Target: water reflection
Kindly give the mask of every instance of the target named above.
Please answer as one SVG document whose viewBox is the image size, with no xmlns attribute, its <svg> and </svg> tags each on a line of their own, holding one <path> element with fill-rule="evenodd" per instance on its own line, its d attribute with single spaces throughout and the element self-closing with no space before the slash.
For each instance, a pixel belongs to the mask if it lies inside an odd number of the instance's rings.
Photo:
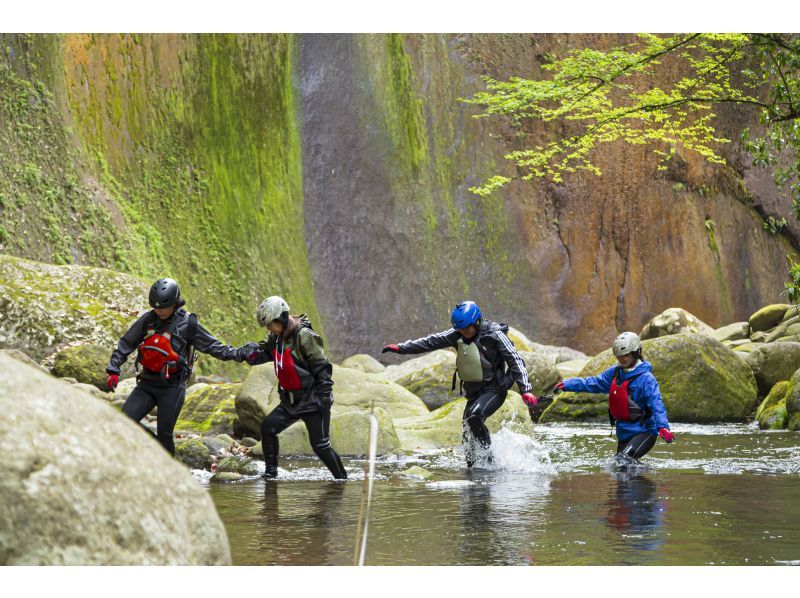
<svg viewBox="0 0 800 598">
<path fill-rule="evenodd" d="M 648 476 L 640 474 L 614 473 L 616 479 L 615 490 L 608 502 L 608 514 L 606 520 L 609 526 L 619 532 L 620 536 L 629 547 L 638 550 L 658 550 L 664 541 L 662 527 L 664 520 L 665 502 L 659 500 L 657 483 Z M 640 554 L 639 562 L 643 561 Z"/>
</svg>

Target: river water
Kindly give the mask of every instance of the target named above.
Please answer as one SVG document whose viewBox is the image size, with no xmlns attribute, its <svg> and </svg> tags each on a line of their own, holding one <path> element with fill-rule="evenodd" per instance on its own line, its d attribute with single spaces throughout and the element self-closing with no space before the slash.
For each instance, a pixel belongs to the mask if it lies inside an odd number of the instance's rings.
<svg viewBox="0 0 800 598">
<path fill-rule="evenodd" d="M 591 424 L 537 425 L 533 438 L 504 428 L 493 436 L 494 464 L 469 472 L 464 466 L 460 449 L 381 459 L 377 467 L 365 563 L 375 565 L 517 564 L 522 565 L 800 565 L 800 433 L 760 431 L 753 425 L 674 425 L 678 440 L 669 446 L 660 441 L 642 461 L 648 466 L 618 473 L 611 458 L 616 445 L 605 426 Z M 268 483 L 258 478 L 231 484 L 208 483 L 199 472 L 194 472 L 209 490 L 228 532 L 234 565 L 293 564 L 352 565 L 356 532 L 364 484 L 364 460 L 344 460 L 351 479 L 337 484 L 316 459 L 282 458 L 279 479 Z M 417 464 L 434 475 L 427 479 L 402 477 L 402 473 Z"/>
</svg>

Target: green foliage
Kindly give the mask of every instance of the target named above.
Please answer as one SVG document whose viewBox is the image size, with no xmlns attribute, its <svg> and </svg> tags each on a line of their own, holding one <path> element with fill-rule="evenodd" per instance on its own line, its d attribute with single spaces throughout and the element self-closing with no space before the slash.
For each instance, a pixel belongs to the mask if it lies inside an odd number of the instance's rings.
<svg viewBox="0 0 800 598">
<path fill-rule="evenodd" d="M 576 50 L 541 67 L 553 76 L 537 80 L 514 78 L 504 82 L 485 78 L 488 90 L 463 101 L 484 108 L 476 117 L 505 116 L 515 128 L 538 122 L 560 122 L 569 132 L 548 142 L 512 152 L 507 157 L 518 168 L 517 178 L 528 180 L 538 176 L 559 183 L 567 173 L 585 170 L 600 176 L 601 170 L 592 161 L 592 152 L 604 144 L 620 141 L 634 145 L 653 145 L 664 169 L 679 149 L 694 152 L 715 163 L 725 163 L 717 148 L 728 141 L 715 130 L 713 106 L 730 103 L 759 107 L 767 134 L 752 140 L 748 131 L 744 137 L 758 164 L 775 164 L 782 149 L 800 147 L 796 118 L 800 110 L 800 44 L 796 35 L 734 34 L 680 34 L 672 36 L 638 35 L 637 42 L 605 52 L 589 48 Z M 800 198 L 800 187 L 796 182 L 800 168 L 796 163 L 790 168 L 776 169 L 777 184 L 792 184 L 792 191 Z M 485 196 L 510 181 L 512 177 L 497 175 L 472 191 Z M 659 87 L 652 83 L 661 70 L 685 75 L 660 77 L 667 83 Z"/>
<path fill-rule="evenodd" d="M 786 257 L 789 267 L 789 272 L 790 282 L 785 283 L 785 292 L 790 303 L 795 304 L 800 303 L 800 263 L 796 262 L 789 256 Z"/>
<path fill-rule="evenodd" d="M 776 235 L 787 226 L 787 221 L 783 216 L 778 220 L 771 216 L 770 216 L 763 222 L 763 228 L 772 235 Z"/>
</svg>

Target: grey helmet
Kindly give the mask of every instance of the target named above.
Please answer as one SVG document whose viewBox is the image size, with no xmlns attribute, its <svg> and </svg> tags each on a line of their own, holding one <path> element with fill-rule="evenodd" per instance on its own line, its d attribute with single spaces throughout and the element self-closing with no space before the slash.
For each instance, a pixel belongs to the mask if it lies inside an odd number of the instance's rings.
<svg viewBox="0 0 800 598">
<path fill-rule="evenodd" d="M 284 299 L 278 296 L 270 296 L 263 301 L 259 306 L 256 313 L 257 319 L 260 325 L 265 327 L 274 320 L 278 320 L 285 326 L 287 325 L 289 312 L 289 305 Z"/>
<path fill-rule="evenodd" d="M 639 336 L 635 333 L 626 331 L 616 337 L 612 344 L 612 350 L 615 356 L 618 357 L 637 351 L 641 348 L 641 342 Z"/>
</svg>

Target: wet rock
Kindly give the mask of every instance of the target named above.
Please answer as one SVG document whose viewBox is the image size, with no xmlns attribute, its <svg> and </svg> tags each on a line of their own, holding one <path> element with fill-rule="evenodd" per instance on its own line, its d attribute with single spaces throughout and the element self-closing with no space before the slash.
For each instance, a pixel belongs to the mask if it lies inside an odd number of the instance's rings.
<svg viewBox="0 0 800 598">
<path fill-rule="evenodd" d="M 247 435 L 260 439 L 261 435 L 260 426 L 263 419 L 278 403 L 277 392 L 271 404 L 270 399 L 270 394 L 277 380 L 272 362 L 253 366 L 241 386 L 235 398 L 235 408 L 239 422 Z"/>
<path fill-rule="evenodd" d="M 341 455 L 352 456 L 359 456 L 367 454 L 370 425 L 369 412 L 349 412 L 331 415 L 330 435 L 333 448 Z M 305 425 L 301 422 L 297 422 L 284 431 L 279 437 L 281 454 L 313 455 Z M 374 412 L 379 424 L 378 433 L 377 451 L 379 455 L 393 454 L 399 452 L 400 444 L 393 422 L 382 408 L 376 408 Z"/>
<path fill-rule="evenodd" d="M 407 359 L 400 364 L 387 366 L 384 375 L 388 380 L 396 382 L 399 379 L 415 371 L 434 366 L 440 363 L 447 363 L 451 365 L 451 370 L 455 370 L 456 355 L 454 349 L 441 349 Z"/>
<path fill-rule="evenodd" d="M 750 331 L 748 322 L 737 322 L 717 329 L 710 333 L 711 337 L 721 342 L 729 341 L 746 342 L 749 338 Z"/>
<path fill-rule="evenodd" d="M 359 370 L 366 373 L 381 373 L 385 371 L 386 367 L 370 355 L 364 354 L 357 354 L 347 358 L 340 363 L 341 367 L 346 367 Z"/>
<path fill-rule="evenodd" d="M 429 410 L 434 410 L 458 398 L 458 389 L 459 381 L 456 382 L 457 386 L 456 391 L 452 390 L 453 376 L 455 365 L 446 360 L 411 372 L 405 376 L 396 380 L 395 382 L 420 398 Z"/>
<path fill-rule="evenodd" d="M 110 348 L 114 346 L 140 312 L 148 308 L 146 301 L 149 284 L 128 275 L 100 268 L 81 266 L 57 266 L 0 254 L 0 345 L 21 350 L 39 362 L 58 349 L 75 342 L 90 343 Z"/>
<path fill-rule="evenodd" d="M 666 310 L 649 321 L 643 328 L 640 334 L 642 340 L 657 338 L 664 336 L 685 333 L 692 333 L 710 335 L 713 333 L 713 329 L 694 315 L 681 308 L 672 307 Z"/>
<path fill-rule="evenodd" d="M 233 472 L 245 476 L 254 476 L 260 474 L 260 469 L 252 458 L 236 455 L 222 458 L 218 462 L 216 468 L 217 473 L 226 472 Z"/>
<path fill-rule="evenodd" d="M 774 304 L 763 307 L 751 315 L 748 321 L 751 332 L 766 331 L 774 327 L 781 322 L 789 307 L 791 307 L 787 304 Z"/>
<path fill-rule="evenodd" d="M 107 383 L 108 375 L 105 370 L 109 360 L 112 350 L 107 347 L 91 344 L 66 347 L 57 354 L 51 373 L 57 377 L 68 377 L 73 378 L 80 382 L 90 384 L 103 391 L 108 390 Z"/>
<path fill-rule="evenodd" d="M 218 471 L 210 478 L 210 481 L 218 483 L 230 483 L 237 482 L 241 480 L 245 479 L 245 476 L 239 473 L 231 471 L 226 471 L 222 472 Z"/>
<path fill-rule="evenodd" d="M 653 366 L 653 373 L 658 382 L 670 421 L 678 421 L 702 423 L 720 421 L 743 421 L 756 404 L 757 388 L 753 373 L 741 357 L 714 339 L 702 334 L 679 334 L 643 341 L 643 355 Z M 608 395 L 563 392 L 542 415 L 541 422 L 573 419 L 607 421 Z M 594 376 L 617 363 L 610 349 L 592 358 L 581 373 L 580 377 Z"/>
<path fill-rule="evenodd" d="M 787 429 L 794 431 L 800 431 L 800 369 L 790 378 L 786 393 L 786 399 Z"/>
<path fill-rule="evenodd" d="M 0 486 L 0 565 L 228 565 L 232 563 L 225 530 L 208 493 L 175 461 L 135 423 L 84 392 L 5 355 L 0 356 L 0 453 L 15 457 L 5 461 Z"/>
<path fill-rule="evenodd" d="M 756 411 L 755 417 L 761 429 L 786 429 L 788 420 L 786 409 L 786 397 L 789 386 L 789 381 L 782 381 L 774 385 L 767 396 Z"/>
<path fill-rule="evenodd" d="M 236 418 L 234 399 L 241 385 L 237 384 L 220 384 L 201 388 L 187 395 L 175 428 L 206 435 L 223 434 L 233 435 L 233 425 Z"/>
<path fill-rule="evenodd" d="M 401 449 L 405 451 L 428 450 L 456 446 L 461 443 L 462 429 L 462 417 L 467 399 L 458 399 L 428 414 L 393 421 L 400 441 Z M 504 425 L 513 424 L 515 430 L 521 432 L 530 432 L 532 428 L 527 408 L 522 402 L 519 394 L 510 390 L 508 396 L 500 409 L 487 420 L 486 424 L 491 433 L 495 433 Z"/>
<path fill-rule="evenodd" d="M 212 463 L 210 451 L 200 438 L 190 438 L 188 439 L 179 439 L 175 441 L 175 457 L 191 469 L 208 469 Z"/>
<path fill-rule="evenodd" d="M 427 480 L 433 477 L 434 474 L 422 467 L 414 465 L 409 468 L 398 473 L 399 477 L 423 480 Z"/>
<path fill-rule="evenodd" d="M 258 440 L 254 438 L 250 437 L 247 437 L 243 438 L 240 444 L 244 446 L 249 448 L 255 446 L 258 442 Z"/>
<path fill-rule="evenodd" d="M 760 396 L 765 396 L 778 382 L 788 380 L 794 372 L 800 369 L 800 343 L 792 342 L 762 344 L 748 354 L 745 361 L 752 370 L 756 380 Z"/>
</svg>

